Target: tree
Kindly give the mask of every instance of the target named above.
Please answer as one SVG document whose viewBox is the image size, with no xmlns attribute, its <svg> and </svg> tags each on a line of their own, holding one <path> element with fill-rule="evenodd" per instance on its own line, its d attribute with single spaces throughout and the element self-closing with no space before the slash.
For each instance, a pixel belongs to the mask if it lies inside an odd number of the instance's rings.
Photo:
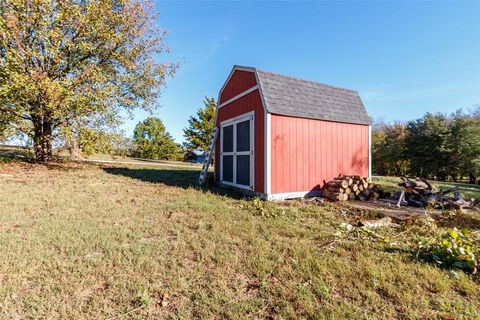
<svg viewBox="0 0 480 320">
<path fill-rule="evenodd" d="M 470 114 L 465 114 L 459 111 L 453 115 L 453 121 L 451 127 L 451 133 L 449 143 L 452 148 L 448 163 L 453 179 L 456 180 L 458 176 L 469 176 L 469 183 L 476 183 L 477 178 L 480 174 L 480 108 L 479 108 Z"/>
<path fill-rule="evenodd" d="M 114 155 L 125 156 L 129 154 L 131 150 L 131 141 L 121 132 L 99 130 L 94 128 L 85 127 L 81 130 L 77 141 L 78 143 L 78 150 L 81 151 L 82 155 L 90 155 L 96 153 L 109 154 Z"/>
<path fill-rule="evenodd" d="M 405 123 L 396 122 L 392 124 L 381 123 L 373 125 L 372 136 L 372 161 L 374 173 L 388 175 L 403 175 L 407 174 L 409 167 L 408 157 L 405 157 L 403 152 L 406 137 L 408 132 Z"/>
<path fill-rule="evenodd" d="M 159 87 L 164 86 L 167 75 L 174 75 L 176 64 L 155 62 L 154 57 L 169 50 L 164 43 L 164 32 L 155 25 L 157 15 L 150 0 L 1 0 L 0 5 L 0 123 L 6 123 L 32 136 L 36 160 L 48 162 L 52 156 L 52 140 L 55 135 L 64 135 L 70 142 L 72 136 L 77 136 L 82 127 L 91 120 L 118 114 L 119 108 L 131 111 L 136 108 L 151 110 L 159 93 Z"/>
<path fill-rule="evenodd" d="M 410 160 L 411 173 L 425 177 L 437 178 L 441 180 L 445 180 L 449 174 L 448 166 L 449 154 L 451 154 L 451 146 L 448 142 L 451 131 L 449 118 L 442 114 L 434 114 L 428 113 L 420 119 L 409 122 L 407 127 L 408 133 L 405 139 L 405 153 L 403 157 Z"/>
<path fill-rule="evenodd" d="M 372 156 L 372 169 L 375 174 L 385 175 L 389 175 L 389 172 L 387 171 L 386 150 L 387 141 L 385 132 L 385 128 L 389 125 L 382 123 L 375 123 L 372 128 L 371 140 Z"/>
<path fill-rule="evenodd" d="M 403 175 L 410 174 L 417 175 L 445 180 L 450 177 L 455 181 L 461 178 L 468 177 L 470 183 L 476 183 L 480 174 L 480 106 L 468 113 L 459 110 L 453 114 L 432 114 L 428 113 L 420 119 L 414 120 L 406 124 L 400 123 L 389 124 L 381 123 L 375 124 L 372 131 L 372 162 L 375 173 L 387 175 Z"/>
<path fill-rule="evenodd" d="M 134 136 L 136 155 L 141 158 L 161 160 L 173 159 L 177 159 L 181 158 L 181 148 L 174 140 L 172 136 L 167 132 L 163 123 L 160 119 L 153 117 L 148 117 L 147 119 L 137 124 L 134 132 Z"/>
<path fill-rule="evenodd" d="M 201 149 L 207 151 L 210 141 L 211 135 L 213 131 L 217 104 L 214 98 L 210 98 L 206 96 L 203 101 L 204 105 L 204 108 L 201 107 L 197 110 L 196 117 L 192 116 L 188 119 L 189 124 L 188 128 L 184 128 L 184 137 L 186 138 L 185 147 L 188 149 Z"/>
</svg>

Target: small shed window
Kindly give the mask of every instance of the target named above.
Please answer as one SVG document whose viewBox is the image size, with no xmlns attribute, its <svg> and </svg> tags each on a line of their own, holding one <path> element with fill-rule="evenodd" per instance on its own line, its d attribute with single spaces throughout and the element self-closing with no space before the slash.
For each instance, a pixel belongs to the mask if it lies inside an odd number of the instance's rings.
<svg viewBox="0 0 480 320">
<path fill-rule="evenodd" d="M 230 125 L 223 128 L 223 152 L 233 152 L 233 125 Z"/>
<path fill-rule="evenodd" d="M 246 120 L 248 121 L 244 121 L 237 124 L 236 132 L 237 146 L 237 150 L 235 151 L 250 151 L 250 120 Z"/>
<path fill-rule="evenodd" d="M 249 186 L 250 184 L 250 155 L 238 155 L 236 161 L 236 183 L 241 185 L 245 185 Z"/>
<path fill-rule="evenodd" d="M 223 159 L 223 180 L 229 182 L 233 183 L 233 155 L 224 155 L 222 161 Z"/>
</svg>

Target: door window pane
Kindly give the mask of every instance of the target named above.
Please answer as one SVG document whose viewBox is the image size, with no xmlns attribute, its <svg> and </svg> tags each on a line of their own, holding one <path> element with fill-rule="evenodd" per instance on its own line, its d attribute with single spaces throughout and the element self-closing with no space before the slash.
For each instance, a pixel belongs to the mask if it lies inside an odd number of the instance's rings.
<svg viewBox="0 0 480 320">
<path fill-rule="evenodd" d="M 241 122 L 237 124 L 236 132 L 237 146 L 237 151 L 250 151 L 250 120 L 246 120 L 248 121 Z"/>
<path fill-rule="evenodd" d="M 250 186 L 250 155 L 238 155 L 236 159 L 236 183 L 242 185 Z"/>
<path fill-rule="evenodd" d="M 231 125 L 223 128 L 223 152 L 233 152 L 233 125 Z"/>
<path fill-rule="evenodd" d="M 223 164 L 222 162 L 223 170 L 223 178 L 222 176 L 223 181 L 232 182 L 233 184 L 233 155 L 226 155 L 228 156 L 223 156 Z"/>
</svg>

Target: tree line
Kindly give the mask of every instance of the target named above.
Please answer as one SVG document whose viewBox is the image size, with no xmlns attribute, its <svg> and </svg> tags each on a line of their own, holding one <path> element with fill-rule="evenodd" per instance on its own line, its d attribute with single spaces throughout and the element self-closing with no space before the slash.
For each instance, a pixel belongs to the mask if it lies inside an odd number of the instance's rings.
<svg viewBox="0 0 480 320">
<path fill-rule="evenodd" d="M 480 106 L 469 112 L 458 111 L 452 114 L 432 113 L 425 114 L 422 118 L 406 122 L 385 123 L 381 122 L 375 123 L 372 130 L 372 159 L 373 173 L 381 175 L 414 175 L 444 181 L 449 180 L 456 181 L 467 179 L 469 183 L 477 183 L 480 175 Z"/>
</svg>

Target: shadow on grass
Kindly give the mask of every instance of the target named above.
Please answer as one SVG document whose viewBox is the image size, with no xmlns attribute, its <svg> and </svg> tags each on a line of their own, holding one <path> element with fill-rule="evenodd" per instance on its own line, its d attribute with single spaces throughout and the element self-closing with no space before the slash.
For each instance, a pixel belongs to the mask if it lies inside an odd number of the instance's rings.
<svg viewBox="0 0 480 320">
<path fill-rule="evenodd" d="M 132 178 L 145 182 L 163 184 L 168 186 L 184 188 L 184 189 L 191 188 L 224 196 L 227 196 L 236 199 L 240 199 L 245 197 L 245 194 L 234 189 L 226 189 L 215 185 L 213 181 L 213 174 L 210 173 L 205 186 L 199 186 L 197 182 L 200 170 L 165 169 L 138 169 L 123 167 L 106 167 L 101 169 L 110 174 Z"/>
<path fill-rule="evenodd" d="M 77 165 L 79 164 L 72 161 L 59 158 L 54 156 L 52 160 L 48 163 L 36 161 L 33 156 L 33 154 L 26 153 L 22 154 L 15 152 L 9 152 L 0 151 L 0 163 L 16 164 L 29 166 L 28 165 L 42 166 L 49 170 L 69 171 L 83 169 Z"/>
<path fill-rule="evenodd" d="M 440 227 L 444 227 L 451 228 L 456 227 L 459 229 L 473 229 L 480 230 L 480 212 L 476 211 L 472 211 L 465 213 L 460 213 L 446 219 L 441 220 L 437 223 Z"/>
<path fill-rule="evenodd" d="M 200 171 L 189 170 L 151 169 L 146 169 L 144 168 L 140 169 L 121 167 L 107 167 L 102 169 L 106 172 L 115 175 L 123 176 L 139 180 L 145 182 L 166 184 L 165 185 L 185 188 L 194 187 Z"/>
<path fill-rule="evenodd" d="M 0 148 L 0 157 L 4 159 L 15 159 L 28 161 L 32 161 L 33 159 L 33 153 L 32 153 L 25 149 L 17 148 L 19 149 L 11 148 Z"/>
</svg>

